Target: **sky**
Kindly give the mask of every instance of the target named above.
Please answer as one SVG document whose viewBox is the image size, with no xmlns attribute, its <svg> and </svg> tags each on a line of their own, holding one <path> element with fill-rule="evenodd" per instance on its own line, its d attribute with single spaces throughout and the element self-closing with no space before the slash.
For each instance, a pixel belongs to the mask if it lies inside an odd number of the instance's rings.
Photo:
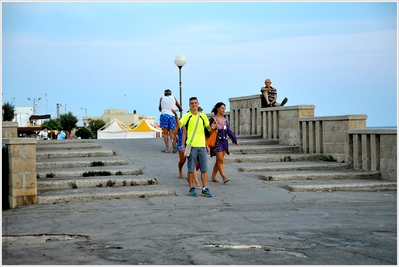
<svg viewBox="0 0 399 267">
<path fill-rule="evenodd" d="M 101 116 L 107 108 L 125 109 L 129 114 L 136 110 L 138 114 L 155 117 L 155 121 L 159 123 L 158 103 L 165 89 L 171 89 L 174 97 L 179 100 L 179 70 L 173 61 L 177 55 L 183 55 L 187 60 L 181 71 L 183 110 L 188 111 L 188 98 L 196 96 L 205 113 L 210 113 L 216 102 L 224 102 L 229 112 L 229 98 L 259 94 L 266 78 L 270 78 L 278 93 L 278 103 L 287 96 L 288 105 L 315 105 L 315 116 L 331 116 L 364 114 L 368 116 L 367 127 L 397 126 L 397 70 L 398 57 L 397 34 L 397 2 L 391 2 L 26 2 L 2 2 L 1 4 L 2 27 L 2 103 L 9 102 L 17 107 L 37 105 L 36 114 L 50 114 L 55 119 L 57 112 L 56 105 L 61 103 L 60 113 L 71 112 L 76 116 Z"/>
</svg>

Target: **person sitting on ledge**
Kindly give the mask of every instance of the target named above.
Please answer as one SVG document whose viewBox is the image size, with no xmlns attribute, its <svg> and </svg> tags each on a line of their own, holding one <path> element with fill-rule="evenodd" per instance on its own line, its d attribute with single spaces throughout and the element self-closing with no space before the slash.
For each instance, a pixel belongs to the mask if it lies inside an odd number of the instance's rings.
<svg viewBox="0 0 399 267">
<path fill-rule="evenodd" d="M 261 92 L 263 97 L 261 97 L 262 101 L 262 107 L 272 107 L 283 106 L 287 103 L 288 99 L 286 98 L 285 97 L 281 103 L 277 103 L 277 89 L 271 86 L 272 83 L 270 79 L 266 79 L 265 82 L 265 87 L 263 87 L 261 88 Z"/>
</svg>

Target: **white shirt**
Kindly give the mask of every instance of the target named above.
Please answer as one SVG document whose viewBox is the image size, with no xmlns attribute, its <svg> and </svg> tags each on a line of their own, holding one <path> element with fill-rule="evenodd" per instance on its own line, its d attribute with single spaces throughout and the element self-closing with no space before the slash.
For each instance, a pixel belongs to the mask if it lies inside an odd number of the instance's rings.
<svg viewBox="0 0 399 267">
<path fill-rule="evenodd" d="M 171 96 L 166 96 L 162 97 L 161 101 L 161 105 L 162 111 L 161 109 L 161 114 L 167 114 L 173 116 L 174 116 L 174 114 L 171 110 L 175 108 L 176 102 L 175 98 L 174 97 L 170 95 Z"/>
<path fill-rule="evenodd" d="M 39 134 L 39 136 L 41 136 L 43 140 L 47 139 L 48 137 L 48 132 L 46 132 L 42 130 Z"/>
</svg>

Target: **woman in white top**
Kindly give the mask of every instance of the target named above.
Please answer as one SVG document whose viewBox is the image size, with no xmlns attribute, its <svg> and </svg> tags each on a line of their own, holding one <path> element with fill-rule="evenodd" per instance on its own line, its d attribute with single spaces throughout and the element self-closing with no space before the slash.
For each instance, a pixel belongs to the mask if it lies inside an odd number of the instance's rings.
<svg viewBox="0 0 399 267">
<path fill-rule="evenodd" d="M 181 113 L 183 109 L 180 104 L 175 97 L 173 97 L 170 89 L 165 89 L 164 96 L 160 98 L 159 105 L 159 111 L 161 112 L 160 119 L 160 127 L 162 128 L 164 141 L 165 143 L 165 149 L 161 152 L 170 153 L 169 144 L 169 134 L 172 140 L 173 152 L 174 153 L 178 152 L 177 151 L 176 128 L 175 116 L 172 110 L 176 105 Z"/>
</svg>

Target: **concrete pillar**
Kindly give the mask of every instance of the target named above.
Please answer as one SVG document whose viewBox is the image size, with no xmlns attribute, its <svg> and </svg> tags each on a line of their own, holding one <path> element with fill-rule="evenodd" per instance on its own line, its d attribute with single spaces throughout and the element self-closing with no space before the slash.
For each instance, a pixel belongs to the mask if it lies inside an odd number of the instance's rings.
<svg viewBox="0 0 399 267">
<path fill-rule="evenodd" d="M 36 165 L 36 148 L 37 140 L 32 138 L 3 138 L 3 144 L 7 145 L 9 166 L 8 183 L 8 193 L 9 207 L 12 208 L 23 205 L 36 204 L 37 202 L 37 188 Z"/>
<path fill-rule="evenodd" d="M 18 122 L 14 122 L 4 121 L 2 123 L 2 138 L 17 138 L 18 136 L 17 130 L 18 126 Z"/>
</svg>

